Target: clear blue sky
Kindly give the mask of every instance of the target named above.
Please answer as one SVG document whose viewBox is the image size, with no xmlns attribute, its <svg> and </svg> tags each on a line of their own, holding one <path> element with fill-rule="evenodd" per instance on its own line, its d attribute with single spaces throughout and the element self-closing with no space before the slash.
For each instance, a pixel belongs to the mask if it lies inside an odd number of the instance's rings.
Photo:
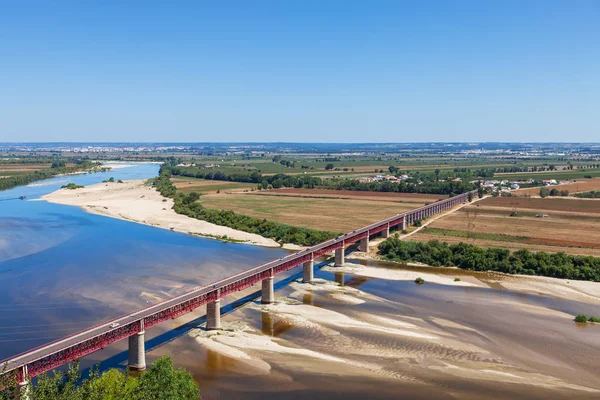
<svg viewBox="0 0 600 400">
<path fill-rule="evenodd" d="M 302 141 L 339 142 L 472 141 L 600 141 L 600 0 L 388 1 L 204 1 L 37 1 L 19 0 L 0 3 L 0 141 Z"/>
</svg>

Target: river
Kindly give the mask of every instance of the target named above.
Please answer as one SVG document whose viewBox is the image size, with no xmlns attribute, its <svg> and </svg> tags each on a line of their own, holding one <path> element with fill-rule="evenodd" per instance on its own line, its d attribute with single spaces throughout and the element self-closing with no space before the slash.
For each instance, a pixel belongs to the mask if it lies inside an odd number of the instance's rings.
<svg viewBox="0 0 600 400">
<path fill-rule="evenodd" d="M 335 399 L 569 399 L 600 399 L 600 325 L 575 325 L 572 316 L 580 312 L 600 315 L 597 297 L 565 294 L 508 289 L 533 284 L 525 278 L 509 277 L 449 269 L 427 269 L 380 262 L 348 259 L 349 269 L 324 269 L 317 272 L 315 285 L 294 283 L 278 288 L 276 305 L 264 306 L 255 301 L 233 310 L 223 318 L 224 330 L 217 335 L 194 329 L 202 321 L 203 309 L 160 325 L 146 332 L 147 363 L 163 355 L 170 355 L 177 366 L 184 367 L 198 380 L 204 399 Z M 159 166 L 143 164 L 99 174 L 60 177 L 3 192 L 1 197 L 27 196 L 27 201 L 13 200 L 0 203 L 0 358 L 7 357 L 105 320 L 279 256 L 282 250 L 220 242 L 86 213 L 79 209 L 34 200 L 68 182 L 86 185 L 108 179 L 137 179 L 155 176 Z M 127 341 L 122 341 L 83 359 L 84 368 L 101 360 L 103 368 L 125 366 Z M 412 279 L 392 279 L 400 271 L 437 276 L 448 284 L 425 283 L 417 286 Z M 224 304 L 256 291 L 257 287 L 226 297 Z M 546 287 L 556 291 L 556 283 Z"/>
<path fill-rule="evenodd" d="M 238 271 L 280 256 L 284 251 L 241 244 L 227 243 L 164 230 L 130 222 L 90 214 L 76 207 L 57 205 L 36 199 L 70 182 L 85 186 L 112 178 L 116 180 L 143 179 L 157 176 L 159 166 L 155 164 L 134 164 L 100 173 L 61 176 L 0 192 L 0 199 L 26 196 L 26 200 L 0 200 L 0 359 L 14 355 L 179 293 L 199 285 L 207 284 Z"/>
</svg>

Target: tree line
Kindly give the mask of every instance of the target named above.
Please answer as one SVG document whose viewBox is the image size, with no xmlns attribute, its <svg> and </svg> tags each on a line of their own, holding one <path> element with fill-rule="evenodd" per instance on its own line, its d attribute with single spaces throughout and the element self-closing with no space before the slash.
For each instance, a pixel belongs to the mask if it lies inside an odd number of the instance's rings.
<svg viewBox="0 0 600 400">
<path fill-rule="evenodd" d="M 475 184 L 459 181 L 437 181 L 433 180 L 419 181 L 413 178 L 405 181 L 397 182 L 386 181 L 364 182 L 364 183 L 357 180 L 339 179 L 341 180 L 329 179 L 322 184 L 329 189 L 345 190 L 387 192 L 412 193 L 435 194 L 440 194 L 452 196 L 468 192 L 477 188 Z"/>
<path fill-rule="evenodd" d="M 174 368 L 171 360 L 167 355 L 156 360 L 149 369 L 138 376 L 132 375 L 129 371 L 123 372 L 117 369 L 111 369 L 101 374 L 98 372 L 98 368 L 92 368 L 88 377 L 83 379 L 79 370 L 79 362 L 70 364 L 67 372 L 53 371 L 52 375 L 46 373 L 39 376 L 33 386 L 30 382 L 27 395 L 22 393 L 22 398 L 38 400 L 146 400 L 201 399 L 198 385 L 187 371 Z M 0 392 L 0 400 L 6 400 L 13 399 L 13 392 L 16 385 L 14 382 L 9 388 Z"/>
<path fill-rule="evenodd" d="M 311 246 L 333 238 L 337 235 L 336 233 L 292 226 L 236 213 L 229 210 L 221 210 L 206 208 L 199 202 L 200 195 L 196 192 L 184 193 L 177 193 L 177 189 L 170 180 L 172 168 L 169 164 L 164 164 L 159 171 L 159 176 L 153 180 L 154 185 L 161 195 L 174 198 L 174 204 L 173 208 L 177 213 L 241 231 L 257 234 L 284 243 L 292 243 L 307 246 Z"/>
<path fill-rule="evenodd" d="M 549 189 L 545 187 L 541 187 L 540 192 L 539 191 L 540 197 L 544 198 L 550 196 L 555 197 L 560 196 L 565 197 L 569 196 L 569 191 L 567 190 L 560 190 L 556 188 Z"/>
<path fill-rule="evenodd" d="M 512 274 L 536 275 L 567 279 L 584 280 L 600 282 L 600 257 L 584 256 L 573 256 L 562 253 L 531 252 L 525 248 L 512 253 L 508 249 L 484 248 L 469 244 L 461 243 L 451 245 L 437 240 L 432 240 L 426 243 L 418 242 L 403 241 L 396 235 L 387 239 L 379 245 L 379 252 L 386 259 L 394 261 L 407 261 L 418 262 L 433 266 L 455 266 L 462 269 L 478 271 L 494 271 Z"/>
<path fill-rule="evenodd" d="M 284 174 L 278 174 L 267 176 L 262 175 L 261 173 L 256 171 L 248 174 L 240 173 L 229 174 L 221 171 L 208 171 L 193 167 L 184 167 L 170 166 L 171 175 L 182 176 L 210 180 L 216 180 L 249 183 L 255 183 L 259 189 L 278 188 L 284 187 L 303 188 L 313 188 L 322 184 L 321 178 L 302 175 L 296 176 L 292 176 Z"/>
<path fill-rule="evenodd" d="M 0 178 L 0 191 L 7 190 L 18 186 L 25 185 L 35 181 L 51 178 L 57 175 L 71 173 L 89 169 L 97 165 L 88 161 L 84 161 L 77 165 L 72 167 L 60 166 L 57 167 L 39 170 L 26 174 Z"/>
<path fill-rule="evenodd" d="M 600 190 L 591 190 L 593 191 L 588 191 L 580 193 L 576 193 L 572 195 L 579 198 L 600 198 Z"/>
</svg>

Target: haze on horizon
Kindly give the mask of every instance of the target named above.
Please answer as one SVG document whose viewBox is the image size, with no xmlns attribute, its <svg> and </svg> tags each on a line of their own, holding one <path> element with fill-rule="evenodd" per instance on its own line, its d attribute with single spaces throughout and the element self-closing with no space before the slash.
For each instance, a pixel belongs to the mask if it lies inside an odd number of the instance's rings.
<svg viewBox="0 0 600 400">
<path fill-rule="evenodd" d="M 48 2 L 38 1 L 3 3 L 0 15 L 0 141 L 177 142 L 239 141 L 316 142 L 504 141 L 583 142 L 598 141 L 600 121 L 600 2 L 592 0 L 570 1 L 381 1 L 369 2 L 337 1 L 274 2 L 230 2 L 226 5 L 186 1 L 176 3 L 129 1 L 82 2 L 68 1 Z"/>
</svg>

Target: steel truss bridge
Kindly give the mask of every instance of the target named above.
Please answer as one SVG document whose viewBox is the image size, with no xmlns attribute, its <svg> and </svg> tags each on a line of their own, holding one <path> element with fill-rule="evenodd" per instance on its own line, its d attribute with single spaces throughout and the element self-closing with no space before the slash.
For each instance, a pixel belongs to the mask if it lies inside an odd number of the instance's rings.
<svg viewBox="0 0 600 400">
<path fill-rule="evenodd" d="M 410 211 L 399 214 L 306 249 L 284 257 L 249 269 L 203 287 L 195 288 L 185 293 L 131 313 L 33 349 L 0 362 L 4 367 L 4 378 L 16 378 L 16 382 L 25 382 L 27 378 L 34 377 L 102 349 L 114 343 L 133 336 L 142 334 L 145 330 L 161 323 L 191 312 L 204 305 L 215 302 L 232 293 L 243 290 L 316 258 L 348 246 L 378 233 L 389 236 L 389 229 L 398 226 L 403 229 L 414 222 L 454 207 L 467 201 L 469 196 L 475 197 L 478 191 L 473 191 L 436 202 Z M 6 386 L 0 380 L 0 388 Z"/>
</svg>

